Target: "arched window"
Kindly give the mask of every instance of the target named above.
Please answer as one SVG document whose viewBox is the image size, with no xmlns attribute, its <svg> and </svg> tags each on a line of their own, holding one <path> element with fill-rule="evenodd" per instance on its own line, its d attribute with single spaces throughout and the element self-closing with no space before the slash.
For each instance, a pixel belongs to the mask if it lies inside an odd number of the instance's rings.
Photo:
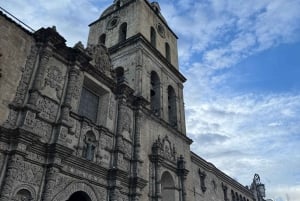
<svg viewBox="0 0 300 201">
<path fill-rule="evenodd" d="M 89 198 L 88 194 L 82 191 L 78 191 L 74 193 L 73 193 L 67 201 L 91 201 L 90 196 Z"/>
<path fill-rule="evenodd" d="M 240 201 L 239 198 L 237 191 L 235 194 L 236 201 Z"/>
<path fill-rule="evenodd" d="M 156 32 L 154 28 L 152 27 L 151 26 L 150 33 L 150 41 L 153 47 L 156 47 Z"/>
<path fill-rule="evenodd" d="M 177 115 L 176 98 L 176 94 L 172 86 L 168 86 L 168 112 L 169 122 L 172 127 L 177 127 Z"/>
<path fill-rule="evenodd" d="M 170 48 L 169 44 L 167 43 L 165 43 L 165 51 L 166 59 L 170 62 L 171 61 Z"/>
<path fill-rule="evenodd" d="M 151 101 L 150 99 L 151 104 L 151 108 L 152 112 L 157 116 L 160 116 L 160 80 L 156 72 L 152 71 L 151 74 L 151 81 L 150 85 L 151 85 L 150 91 Z"/>
<path fill-rule="evenodd" d="M 172 176 L 169 172 L 165 172 L 162 174 L 161 181 L 162 199 L 162 201 L 172 201 L 176 200 L 175 197 L 175 184 L 174 180 Z"/>
<path fill-rule="evenodd" d="M 18 201 L 31 201 L 33 199 L 31 194 L 28 190 L 24 189 L 22 189 L 18 191 L 15 197 L 15 200 Z"/>
<path fill-rule="evenodd" d="M 235 195 L 232 189 L 231 191 L 232 201 L 235 201 Z"/>
<path fill-rule="evenodd" d="M 116 75 L 117 83 L 123 82 L 124 80 L 124 68 L 122 67 L 118 67 L 115 69 Z"/>
<path fill-rule="evenodd" d="M 106 34 L 102 34 L 99 38 L 99 43 L 105 45 L 106 38 Z"/>
<path fill-rule="evenodd" d="M 123 23 L 120 25 L 119 36 L 119 42 L 122 42 L 126 40 L 127 34 L 127 23 L 125 23 L 127 22 Z"/>
<path fill-rule="evenodd" d="M 96 146 L 96 138 L 93 132 L 92 131 L 88 131 L 85 136 L 84 143 L 85 143 L 83 153 L 83 157 L 84 157 L 89 160 L 93 160 L 95 154 Z"/>
</svg>

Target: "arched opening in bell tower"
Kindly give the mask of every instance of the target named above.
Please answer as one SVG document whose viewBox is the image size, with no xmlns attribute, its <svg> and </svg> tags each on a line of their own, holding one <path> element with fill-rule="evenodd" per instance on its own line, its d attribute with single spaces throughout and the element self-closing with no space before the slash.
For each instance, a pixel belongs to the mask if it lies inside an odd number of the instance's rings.
<svg viewBox="0 0 300 201">
<path fill-rule="evenodd" d="M 156 48 L 156 32 L 154 28 L 152 27 L 151 26 L 150 33 L 150 41 L 152 46 Z"/>
<path fill-rule="evenodd" d="M 122 42 L 126 40 L 127 34 L 127 23 L 125 22 L 120 25 L 119 36 L 119 42 Z"/>
<path fill-rule="evenodd" d="M 176 99 L 176 95 L 175 91 L 172 86 L 168 86 L 168 116 L 169 124 L 173 127 L 177 127 L 177 114 Z"/>
<path fill-rule="evenodd" d="M 152 71 L 151 74 L 151 81 L 150 86 L 151 84 L 150 93 L 150 98 L 151 110 L 156 116 L 160 116 L 160 80 L 156 72 Z"/>
</svg>

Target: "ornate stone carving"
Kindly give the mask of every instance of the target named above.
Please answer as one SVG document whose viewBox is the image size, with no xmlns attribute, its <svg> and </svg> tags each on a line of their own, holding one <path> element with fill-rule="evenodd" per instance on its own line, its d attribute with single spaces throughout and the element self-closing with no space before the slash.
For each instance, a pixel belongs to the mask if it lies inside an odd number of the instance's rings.
<svg viewBox="0 0 300 201">
<path fill-rule="evenodd" d="M 22 70 L 23 73 L 22 76 L 21 80 L 17 89 L 16 95 L 14 99 L 13 103 L 17 104 L 21 104 L 24 102 L 25 96 L 28 90 L 29 85 L 31 78 L 32 73 L 34 68 L 35 60 L 36 62 L 36 57 L 38 50 L 39 49 L 35 46 L 32 46 L 30 54 L 27 59 L 25 66 Z"/>
<path fill-rule="evenodd" d="M 131 118 L 128 112 L 127 111 L 123 113 L 123 117 L 122 119 L 121 126 L 122 132 L 128 132 L 129 135 L 131 131 Z"/>
<path fill-rule="evenodd" d="M 64 79 L 62 72 L 57 66 L 51 66 L 47 69 L 46 74 L 46 75 L 44 83 L 44 87 L 49 86 L 51 88 L 55 89 L 57 98 L 59 99 L 61 98 L 63 85 Z"/>
<path fill-rule="evenodd" d="M 159 136 L 158 138 L 154 143 L 152 147 L 152 151 L 154 155 L 159 155 L 163 157 L 167 160 L 174 161 L 175 163 L 176 159 L 176 150 L 174 144 L 173 147 L 167 135 L 161 140 Z"/>
<path fill-rule="evenodd" d="M 72 143 L 72 141 L 69 137 L 68 139 L 69 131 L 68 133 L 68 128 L 67 128 L 63 126 L 60 128 L 59 138 L 60 140 L 63 144 Z"/>
<path fill-rule="evenodd" d="M 38 154 L 31 152 L 27 152 L 26 158 L 27 158 L 34 161 L 41 163 L 44 163 L 45 161 L 45 160 L 44 156 L 42 156 Z"/>
<path fill-rule="evenodd" d="M 10 160 L 8 166 L 6 173 L 5 183 L 3 187 L 1 201 L 9 200 L 7 198 L 11 197 L 12 191 L 17 183 L 17 182 L 25 184 L 28 184 L 36 186 L 40 186 L 41 184 L 42 176 L 43 172 L 43 168 L 37 165 L 26 163 L 21 156 L 17 155 L 13 155 Z"/>
<path fill-rule="evenodd" d="M 36 114 L 34 112 L 28 111 L 27 112 L 25 118 L 24 124 L 25 126 L 30 128 L 33 129 L 36 125 L 36 119 L 35 121 Z"/>
<path fill-rule="evenodd" d="M 52 126 L 48 123 L 44 121 L 42 121 L 36 118 L 36 114 L 34 113 L 35 112 L 27 111 L 25 118 L 24 124 L 24 128 L 37 134 L 41 137 L 41 141 L 43 142 L 47 142 L 49 141 L 51 136 Z"/>
<path fill-rule="evenodd" d="M 93 201 L 100 200 L 95 192 L 94 188 L 89 184 L 84 182 L 73 182 L 71 183 L 63 189 L 56 195 L 54 197 L 52 200 L 53 201 L 57 201 L 66 200 L 74 193 L 78 191 L 82 191 L 86 193 Z"/>
<path fill-rule="evenodd" d="M 55 121 L 56 116 L 58 109 L 58 105 L 49 99 L 47 98 L 41 97 L 38 99 L 37 106 L 38 110 L 42 112 L 39 113 L 39 117 L 40 116 L 51 121 Z"/>
<path fill-rule="evenodd" d="M 24 184 L 19 186 L 15 189 L 14 197 L 13 195 L 12 200 L 13 201 L 31 201 L 36 200 L 35 198 L 36 196 L 36 192 L 34 188 L 33 188 L 29 185 Z"/>
<path fill-rule="evenodd" d="M 110 103 L 109 107 L 109 111 L 108 115 L 110 120 L 113 120 L 113 115 L 114 115 L 116 100 L 115 102 L 114 97 L 112 97 Z"/>
<path fill-rule="evenodd" d="M 132 146 L 131 143 L 124 141 L 124 153 L 125 151 L 124 155 L 125 153 L 124 157 L 128 159 L 131 159 L 132 150 Z"/>
<path fill-rule="evenodd" d="M 79 99 L 80 93 L 81 85 L 78 85 L 81 83 L 77 81 L 79 81 L 81 77 L 80 75 L 80 71 L 77 69 L 71 69 L 70 72 L 70 76 L 69 81 L 70 85 L 68 89 L 69 92 L 72 97 L 76 99 Z"/>
<path fill-rule="evenodd" d="M 99 44 L 95 45 L 91 45 L 88 50 L 92 56 L 93 58 L 93 63 L 97 69 L 101 72 L 105 73 L 105 74 L 110 76 L 112 64 L 111 66 L 111 61 L 107 48 L 102 44 Z"/>
</svg>

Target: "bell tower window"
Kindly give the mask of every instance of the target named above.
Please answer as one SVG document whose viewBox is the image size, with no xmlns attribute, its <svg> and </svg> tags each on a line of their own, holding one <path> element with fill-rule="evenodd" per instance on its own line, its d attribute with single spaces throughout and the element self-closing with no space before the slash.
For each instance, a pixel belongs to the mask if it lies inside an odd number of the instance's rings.
<svg viewBox="0 0 300 201">
<path fill-rule="evenodd" d="M 106 38 L 106 34 L 102 34 L 99 38 L 99 43 L 105 45 Z"/>
<path fill-rule="evenodd" d="M 170 48 L 169 44 L 167 43 L 165 43 L 165 51 L 166 59 L 170 62 L 171 61 Z"/>
<path fill-rule="evenodd" d="M 156 72 L 152 71 L 151 74 L 151 81 L 150 86 L 151 86 L 150 90 L 150 94 L 151 110 L 156 116 L 160 116 L 160 81 L 158 76 Z"/>
<path fill-rule="evenodd" d="M 120 27 L 119 34 L 119 42 L 122 42 L 126 40 L 127 34 L 127 23 L 122 23 Z"/>
<path fill-rule="evenodd" d="M 156 47 L 156 32 L 154 28 L 152 27 L 151 26 L 150 33 L 150 37 L 151 41 L 150 41 L 152 46 L 155 47 Z"/>
<path fill-rule="evenodd" d="M 177 116 L 176 99 L 176 95 L 174 90 L 172 86 L 168 86 L 168 117 L 169 122 L 172 127 L 177 127 Z"/>
</svg>

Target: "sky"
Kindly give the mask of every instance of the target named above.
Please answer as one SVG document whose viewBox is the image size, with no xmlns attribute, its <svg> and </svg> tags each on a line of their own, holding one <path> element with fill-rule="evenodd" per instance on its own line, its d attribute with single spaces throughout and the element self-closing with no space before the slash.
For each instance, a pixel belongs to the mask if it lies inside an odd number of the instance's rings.
<svg viewBox="0 0 300 201">
<path fill-rule="evenodd" d="M 267 197 L 277 201 L 300 201 L 300 77 L 300 0 L 167 0 L 158 0 L 162 13 L 170 26 L 179 38 L 178 43 L 179 52 L 180 70 L 188 79 L 184 86 L 187 132 L 189 137 L 193 139 L 192 150 L 244 185 L 250 185 L 255 173 L 260 174 L 261 180 L 266 186 Z M 67 45 L 72 46 L 80 40 L 86 45 L 89 24 L 98 18 L 103 10 L 112 3 L 112 0 L 54 0 L 50 1 L 38 0 L 0 0 L 0 6 L 6 9 L 34 29 L 56 25 L 57 31 L 67 39 Z"/>
</svg>

